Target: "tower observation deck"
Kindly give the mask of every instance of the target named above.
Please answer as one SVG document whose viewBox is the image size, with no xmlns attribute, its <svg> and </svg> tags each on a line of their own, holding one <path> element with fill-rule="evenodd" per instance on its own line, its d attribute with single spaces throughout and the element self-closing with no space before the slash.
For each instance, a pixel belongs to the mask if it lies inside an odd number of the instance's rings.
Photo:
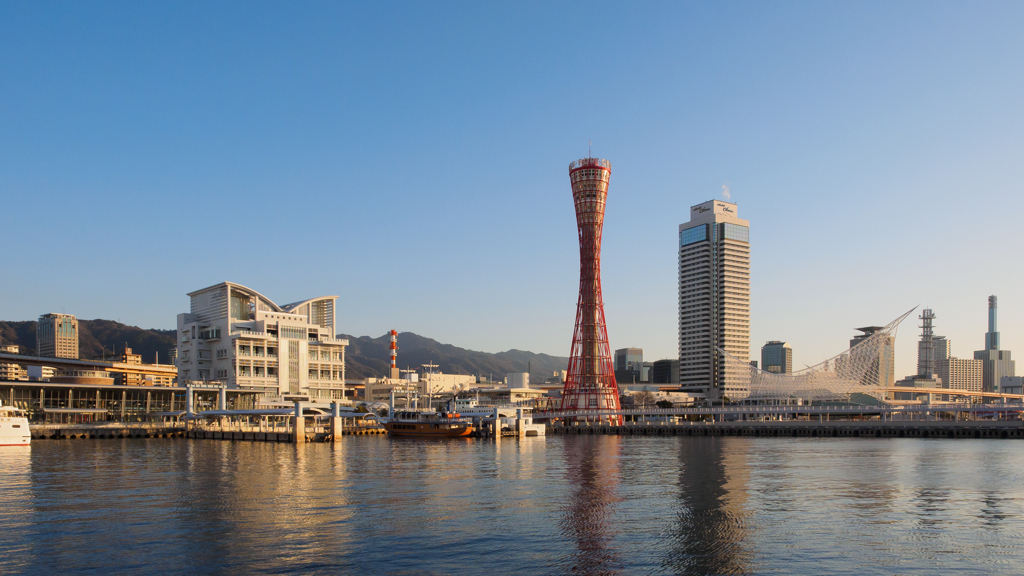
<svg viewBox="0 0 1024 576">
<path fill-rule="evenodd" d="M 600 253 L 607 192 L 610 178 L 610 161 L 585 157 L 570 164 L 569 171 L 577 220 L 580 248 L 580 285 L 572 349 L 561 404 L 561 410 L 616 410 L 620 409 L 619 394 L 613 370 L 612 357 L 606 329 L 600 274 Z M 621 416 L 609 416 L 617 424 Z"/>
</svg>

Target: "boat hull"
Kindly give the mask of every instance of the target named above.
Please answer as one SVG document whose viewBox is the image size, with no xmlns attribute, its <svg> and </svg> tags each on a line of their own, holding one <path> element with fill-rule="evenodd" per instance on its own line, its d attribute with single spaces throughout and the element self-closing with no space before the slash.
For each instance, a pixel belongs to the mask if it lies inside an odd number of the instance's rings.
<svg viewBox="0 0 1024 576">
<path fill-rule="evenodd" d="M 390 422 L 383 425 L 390 435 L 399 436 L 438 437 L 452 438 L 469 436 L 472 432 L 472 428 L 469 424 L 459 423 L 432 423 L 410 422 Z"/>
<path fill-rule="evenodd" d="M 20 417 L 0 417 L 0 447 L 11 446 L 30 446 L 31 436 L 29 430 L 29 424 L 26 418 Z"/>
</svg>

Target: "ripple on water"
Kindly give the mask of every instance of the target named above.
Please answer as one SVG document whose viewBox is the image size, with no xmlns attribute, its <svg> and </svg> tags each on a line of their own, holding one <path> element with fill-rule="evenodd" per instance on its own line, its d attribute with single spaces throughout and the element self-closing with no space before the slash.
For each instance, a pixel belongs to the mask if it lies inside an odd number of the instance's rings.
<svg viewBox="0 0 1024 576">
<path fill-rule="evenodd" d="M 1014 441 L 991 440 L 566 437 L 440 442 L 356 436 L 332 446 L 161 439 L 110 441 L 48 441 L 0 452 L 0 573 L 56 573 L 289 573 L 448 574 L 464 571 L 511 574 L 849 574 L 1018 573 L 1022 560 L 1024 459 Z"/>
</svg>

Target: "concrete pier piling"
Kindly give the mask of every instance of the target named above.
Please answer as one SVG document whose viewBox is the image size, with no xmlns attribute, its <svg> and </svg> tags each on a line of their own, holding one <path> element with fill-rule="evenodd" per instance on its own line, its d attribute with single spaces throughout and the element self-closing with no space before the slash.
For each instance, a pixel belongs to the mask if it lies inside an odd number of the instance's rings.
<svg viewBox="0 0 1024 576">
<path fill-rule="evenodd" d="M 34 440 L 65 439 L 112 439 L 135 438 L 174 438 L 185 437 L 186 429 L 184 425 L 176 424 L 160 425 L 127 423 L 118 425 L 106 426 L 96 426 L 84 425 L 80 426 L 58 425 L 31 425 L 30 434 Z"/>
<path fill-rule="evenodd" d="M 292 420 L 293 440 L 294 443 L 302 443 L 306 442 L 305 423 L 302 410 L 302 401 L 295 401 L 295 413 Z"/>
</svg>

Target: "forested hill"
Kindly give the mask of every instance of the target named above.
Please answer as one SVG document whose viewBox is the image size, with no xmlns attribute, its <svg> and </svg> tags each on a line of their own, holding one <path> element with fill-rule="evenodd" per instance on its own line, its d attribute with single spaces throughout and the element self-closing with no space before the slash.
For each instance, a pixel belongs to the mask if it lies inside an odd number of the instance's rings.
<svg viewBox="0 0 1024 576">
<path fill-rule="evenodd" d="M 542 381 L 551 376 L 554 371 L 565 370 L 568 364 L 568 358 L 515 350 L 496 353 L 487 353 L 460 348 L 409 332 L 398 334 L 398 352 L 397 363 L 400 368 L 418 368 L 422 365 L 430 363 L 438 365 L 438 370 L 444 373 L 482 375 L 497 380 L 512 372 L 525 372 L 531 368 L 533 382 Z M 350 344 L 346 352 L 346 374 L 348 378 L 360 378 L 386 375 L 389 364 L 389 335 L 385 335 L 376 338 L 338 335 L 349 340 Z"/>
</svg>

